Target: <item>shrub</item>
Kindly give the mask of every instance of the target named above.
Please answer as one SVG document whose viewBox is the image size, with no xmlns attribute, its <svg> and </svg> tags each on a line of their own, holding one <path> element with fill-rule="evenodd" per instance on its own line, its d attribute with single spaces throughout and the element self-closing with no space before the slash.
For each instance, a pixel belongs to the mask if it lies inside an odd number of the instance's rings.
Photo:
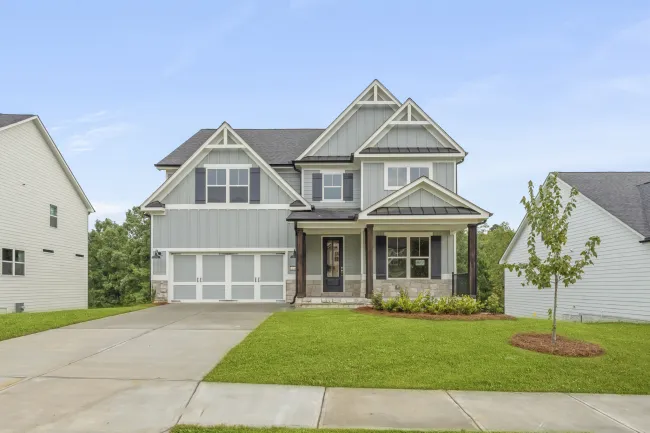
<svg viewBox="0 0 650 433">
<path fill-rule="evenodd" d="M 383 310 L 383 296 L 381 292 L 374 292 L 372 296 L 371 301 L 372 305 L 375 310 Z"/>
<path fill-rule="evenodd" d="M 502 305 L 500 296 L 496 293 L 492 293 L 487 299 L 484 307 L 485 311 L 496 314 L 505 312 Z"/>
<path fill-rule="evenodd" d="M 477 313 L 482 310 L 483 305 L 478 301 L 468 296 L 456 297 L 449 297 L 433 298 L 429 292 L 421 293 L 414 299 L 410 299 L 406 290 L 400 288 L 399 295 L 393 298 L 384 299 L 380 294 L 373 295 L 372 302 L 374 309 L 392 312 L 416 313 L 425 312 L 432 314 L 451 314 L 468 315 Z"/>
<path fill-rule="evenodd" d="M 398 297 L 394 297 L 396 298 L 390 298 L 384 301 L 383 304 L 383 309 L 390 312 L 396 311 L 396 309 L 398 302 Z"/>
</svg>

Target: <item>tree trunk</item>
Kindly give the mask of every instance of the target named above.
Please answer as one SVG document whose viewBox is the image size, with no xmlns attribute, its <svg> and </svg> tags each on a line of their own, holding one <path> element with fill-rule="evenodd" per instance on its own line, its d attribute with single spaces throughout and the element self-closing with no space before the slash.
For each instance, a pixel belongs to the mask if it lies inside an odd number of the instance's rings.
<svg viewBox="0 0 650 433">
<path fill-rule="evenodd" d="M 556 343 L 556 313 L 557 309 L 558 287 L 558 276 L 556 273 L 555 277 L 554 298 L 553 310 L 552 315 L 552 344 L 555 345 Z"/>
</svg>

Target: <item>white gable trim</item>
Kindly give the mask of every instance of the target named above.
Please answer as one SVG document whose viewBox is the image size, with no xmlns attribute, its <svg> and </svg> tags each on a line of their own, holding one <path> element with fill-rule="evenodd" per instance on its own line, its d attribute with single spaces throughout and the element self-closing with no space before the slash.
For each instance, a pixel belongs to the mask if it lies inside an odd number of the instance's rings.
<svg viewBox="0 0 650 433">
<path fill-rule="evenodd" d="M 382 83 L 375 79 L 358 96 L 319 136 L 306 150 L 301 153 L 297 160 L 299 160 L 306 156 L 312 155 L 317 152 L 328 139 L 355 113 L 364 105 L 400 105 L 400 103 Z M 384 92 L 390 99 L 389 101 L 378 101 L 377 94 L 378 89 Z M 373 101 L 364 101 L 361 99 L 371 91 L 373 91 Z"/>
<path fill-rule="evenodd" d="M 375 146 L 393 127 L 398 125 L 414 127 L 415 126 L 422 126 L 438 140 L 459 151 L 458 155 L 451 155 L 447 154 L 444 156 L 456 156 L 462 158 L 466 156 L 465 150 L 457 143 L 432 119 L 410 98 L 406 102 L 373 133 L 355 152 L 355 157 L 360 156 L 366 156 L 359 153 L 367 147 Z M 424 121 L 412 120 L 412 112 L 415 112 L 425 119 Z M 407 116 L 407 121 L 398 121 L 399 116 L 404 115 L 405 111 Z"/>
<path fill-rule="evenodd" d="M 423 189 L 435 195 L 448 202 L 455 202 L 463 206 L 471 209 L 479 213 L 479 215 L 458 215 L 458 217 L 463 217 L 485 219 L 489 218 L 492 214 L 460 196 L 452 191 L 445 188 L 436 182 L 426 177 L 420 177 L 419 179 L 394 192 L 363 211 L 359 215 L 359 219 L 365 218 L 369 218 L 371 212 L 379 208 L 391 205 L 408 196 L 412 193 L 419 189 Z M 435 216 L 417 216 L 422 217 L 435 219 Z M 449 215 L 445 215 L 444 218 L 449 218 Z M 454 220 L 457 217 L 453 216 Z M 389 217 L 395 217 L 394 215 Z"/>
<path fill-rule="evenodd" d="M 38 116 L 34 116 L 1 128 L 0 127 L 0 132 L 25 123 L 31 121 L 35 121 L 36 125 L 68 178 L 73 187 L 77 192 L 82 201 L 86 207 L 88 213 L 93 213 L 95 210 L 71 170 L 46 128 Z"/>
<path fill-rule="evenodd" d="M 631 227 L 602 207 L 590 199 L 582 193 L 577 196 L 577 202 L 583 200 L 593 205 L 595 209 L 598 209 L 615 221 L 615 222 L 631 232 L 642 240 L 646 239 L 643 235 Z M 527 215 L 525 215 L 520 224 L 513 238 L 499 261 L 500 265 L 506 263 L 508 257 L 526 227 L 528 226 Z M 558 184 L 570 190 L 572 186 L 565 182 L 558 176 L 557 178 Z M 548 178 L 549 174 L 543 183 L 545 183 Z"/>
<path fill-rule="evenodd" d="M 295 206 L 294 210 L 307 210 L 311 209 L 310 205 L 274 170 L 233 130 L 227 122 L 223 122 L 221 126 L 191 155 L 154 193 L 147 198 L 140 207 L 147 210 L 146 205 L 152 201 L 161 200 L 186 176 L 188 172 L 196 167 L 205 155 L 214 149 L 229 148 L 233 148 L 233 145 L 228 145 L 220 144 L 213 145 L 207 144 L 220 134 L 227 134 L 233 137 L 239 142 L 236 147 L 246 152 L 270 178 L 272 178 L 292 199 L 301 201 L 304 205 L 305 209 Z"/>
</svg>

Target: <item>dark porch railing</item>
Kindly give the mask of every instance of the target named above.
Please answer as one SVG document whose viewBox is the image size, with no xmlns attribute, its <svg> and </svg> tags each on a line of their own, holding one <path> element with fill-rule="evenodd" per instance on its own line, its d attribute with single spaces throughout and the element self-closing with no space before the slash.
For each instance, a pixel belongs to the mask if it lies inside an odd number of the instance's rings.
<svg viewBox="0 0 650 433">
<path fill-rule="evenodd" d="M 469 274 L 467 273 L 460 274 L 452 273 L 452 295 L 457 296 L 470 295 L 468 296 L 476 297 L 476 291 L 472 292 L 470 288 L 469 279 Z"/>
</svg>

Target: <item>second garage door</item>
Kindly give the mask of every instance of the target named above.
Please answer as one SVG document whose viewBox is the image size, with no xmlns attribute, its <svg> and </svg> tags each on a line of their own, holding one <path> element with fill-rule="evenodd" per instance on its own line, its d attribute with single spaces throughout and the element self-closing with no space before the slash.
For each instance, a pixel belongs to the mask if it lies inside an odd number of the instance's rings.
<svg viewBox="0 0 650 433">
<path fill-rule="evenodd" d="M 284 300 L 285 285 L 283 273 L 284 267 L 284 254 L 173 254 L 172 281 L 169 296 L 170 300 L 175 301 L 204 302 L 217 301 L 274 301 Z"/>
</svg>

